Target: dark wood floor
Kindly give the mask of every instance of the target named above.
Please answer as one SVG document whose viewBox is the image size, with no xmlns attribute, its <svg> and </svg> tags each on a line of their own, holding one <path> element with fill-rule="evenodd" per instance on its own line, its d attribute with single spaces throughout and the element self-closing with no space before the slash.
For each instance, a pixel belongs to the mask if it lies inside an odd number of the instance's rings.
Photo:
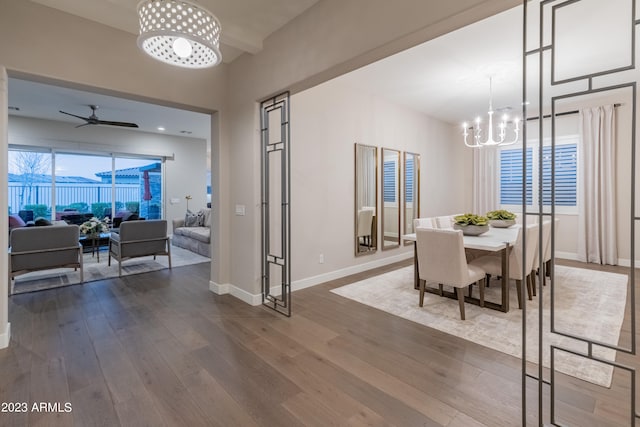
<svg viewBox="0 0 640 427">
<path fill-rule="evenodd" d="M 11 345 L 0 352 L 0 402 L 28 402 L 28 412 L 0 413 L 0 426 L 279 426 L 382 425 L 409 426 L 517 426 L 521 419 L 520 360 L 371 308 L 329 293 L 329 289 L 407 264 L 403 262 L 294 293 L 293 318 L 285 318 L 262 307 L 251 307 L 230 296 L 218 296 L 208 291 L 209 264 L 197 265 L 10 297 Z M 586 426 L 628 425 L 628 406 L 622 399 L 629 394 L 628 379 L 618 371 L 610 391 L 570 378 L 560 379 L 556 406 L 568 424 Z M 71 404 L 72 412 L 32 412 L 31 404 L 40 402 Z M 528 409 L 530 425 L 534 425 L 533 397 Z M 535 396 L 535 384 L 530 383 L 530 395 Z M 624 322 L 628 332 L 629 315 Z"/>
</svg>

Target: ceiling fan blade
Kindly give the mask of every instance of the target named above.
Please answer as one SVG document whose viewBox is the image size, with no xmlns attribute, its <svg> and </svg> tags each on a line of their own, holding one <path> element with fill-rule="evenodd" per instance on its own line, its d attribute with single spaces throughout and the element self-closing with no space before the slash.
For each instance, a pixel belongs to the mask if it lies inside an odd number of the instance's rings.
<svg viewBox="0 0 640 427">
<path fill-rule="evenodd" d="M 85 117 L 73 114 L 59 110 L 59 112 L 64 114 L 72 116 L 78 118 L 82 119 L 88 122 L 90 120 L 86 117 Z"/>
<path fill-rule="evenodd" d="M 106 125 L 124 127 L 134 128 L 138 128 L 139 127 L 137 124 L 133 123 L 125 122 L 109 121 L 97 120 L 96 124 L 101 125 Z"/>
<path fill-rule="evenodd" d="M 88 122 L 86 123 L 75 126 L 75 128 L 78 128 L 90 125 L 92 124 Z"/>
</svg>

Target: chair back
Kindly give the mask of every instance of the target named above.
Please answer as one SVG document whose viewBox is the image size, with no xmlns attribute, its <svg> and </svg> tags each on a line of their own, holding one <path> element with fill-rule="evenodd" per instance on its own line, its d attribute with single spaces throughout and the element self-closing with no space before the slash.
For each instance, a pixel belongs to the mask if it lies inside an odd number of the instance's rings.
<svg viewBox="0 0 640 427">
<path fill-rule="evenodd" d="M 358 211 L 357 237 L 370 236 L 372 233 L 372 228 L 373 210 L 364 208 Z"/>
<path fill-rule="evenodd" d="M 453 216 L 447 215 L 449 216 L 444 216 L 436 217 L 435 220 L 436 222 L 437 228 L 442 229 L 453 229 Z"/>
<path fill-rule="evenodd" d="M 417 218 L 413 220 L 414 222 L 414 231 L 418 228 L 437 228 L 437 224 L 435 224 L 434 218 Z"/>
<path fill-rule="evenodd" d="M 522 266 L 524 265 L 527 272 L 531 271 L 533 264 L 538 241 L 538 224 L 529 224 L 526 228 L 526 251 L 527 259 L 523 261 L 523 234 L 524 230 L 522 226 L 519 227 L 518 235 L 515 243 L 511 251 L 509 269 L 510 277 L 517 280 L 522 280 Z"/>
<path fill-rule="evenodd" d="M 546 243 L 544 243 L 544 255 L 543 262 L 546 262 L 551 260 L 551 238 L 550 240 L 551 232 L 551 221 L 547 221 L 549 222 L 549 229 L 548 233 L 549 233 Z M 554 222 L 554 226 L 557 233 L 557 229 L 559 224 L 560 219 L 559 218 L 555 218 Z"/>
<path fill-rule="evenodd" d="M 129 257 L 140 256 L 153 253 L 160 253 L 166 250 L 167 242 L 167 220 L 134 220 L 122 222 L 119 229 L 119 241 L 122 246 L 120 256 Z"/>
<path fill-rule="evenodd" d="M 460 286 L 468 284 L 469 274 L 464 248 L 463 235 L 461 230 L 434 229 L 425 228 L 416 229 L 417 240 L 416 244 L 418 260 L 419 274 L 420 279 L 433 282 L 456 286 Z"/>
</svg>

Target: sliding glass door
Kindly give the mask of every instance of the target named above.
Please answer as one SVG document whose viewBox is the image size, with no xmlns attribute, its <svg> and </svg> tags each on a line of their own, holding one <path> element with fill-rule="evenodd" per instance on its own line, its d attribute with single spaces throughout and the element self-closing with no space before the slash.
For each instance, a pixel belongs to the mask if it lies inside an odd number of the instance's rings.
<svg viewBox="0 0 640 427">
<path fill-rule="evenodd" d="M 79 223 L 93 216 L 100 218 L 118 218 L 122 220 L 143 218 L 148 219 L 162 219 L 163 193 L 162 159 L 118 156 L 114 155 L 66 153 L 31 150 L 22 148 L 9 150 L 9 161 L 8 198 L 10 215 L 20 215 L 25 222 L 41 217 L 47 219 Z"/>
</svg>

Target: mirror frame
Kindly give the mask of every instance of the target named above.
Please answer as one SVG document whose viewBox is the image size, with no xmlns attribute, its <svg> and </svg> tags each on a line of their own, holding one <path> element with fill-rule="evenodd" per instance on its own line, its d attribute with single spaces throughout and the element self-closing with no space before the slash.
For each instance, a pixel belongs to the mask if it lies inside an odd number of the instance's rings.
<svg viewBox="0 0 640 427">
<path fill-rule="evenodd" d="M 374 161 L 373 159 L 375 188 L 374 187 L 375 207 L 375 211 L 379 213 L 378 204 L 378 147 L 359 143 L 355 143 L 354 146 L 354 234 L 354 251 L 356 257 L 360 256 L 373 254 L 377 252 L 378 248 L 377 231 L 377 215 L 373 218 L 371 239 L 372 245 L 367 252 L 363 252 L 359 251 L 360 248 L 359 239 L 357 235 L 358 225 L 358 212 L 359 208 L 358 203 L 358 148 L 361 147 L 369 148 L 374 150 Z"/>
<path fill-rule="evenodd" d="M 381 207 L 380 211 L 381 225 L 381 247 L 383 251 L 393 249 L 400 247 L 401 233 L 400 221 L 401 223 L 402 196 L 400 187 L 401 173 L 402 152 L 399 150 L 382 147 L 381 150 L 381 168 L 382 172 L 381 189 Z M 384 171 L 385 153 L 394 153 L 397 157 L 397 164 L 395 182 L 395 188 L 397 196 L 397 218 L 393 221 L 398 223 L 397 224 L 398 239 L 396 244 L 388 245 L 385 244 L 385 225 L 384 188 Z"/>
<path fill-rule="evenodd" d="M 420 161 L 421 159 L 420 154 L 411 152 L 404 152 L 403 165 L 404 165 L 403 176 L 403 192 L 404 196 L 403 201 L 403 209 L 404 227 L 403 234 L 415 233 L 415 229 L 413 226 L 413 219 L 420 218 Z M 414 165 L 413 171 L 414 193 L 415 199 L 413 203 L 414 207 L 413 208 L 414 215 L 411 224 L 411 229 L 408 228 L 407 213 L 407 157 L 408 155 L 412 156 Z M 404 245 L 408 245 L 413 244 L 413 241 L 404 240 Z"/>
</svg>

